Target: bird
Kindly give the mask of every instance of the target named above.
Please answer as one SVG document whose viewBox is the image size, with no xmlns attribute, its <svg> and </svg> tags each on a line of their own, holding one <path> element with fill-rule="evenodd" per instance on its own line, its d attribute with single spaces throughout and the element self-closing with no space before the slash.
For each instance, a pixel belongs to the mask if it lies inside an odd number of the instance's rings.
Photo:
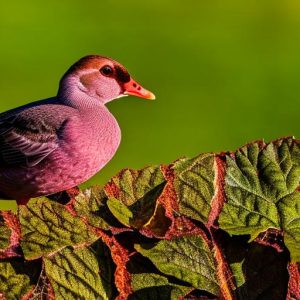
<svg viewBox="0 0 300 300">
<path fill-rule="evenodd" d="M 18 205 L 26 205 L 30 198 L 52 195 L 73 188 L 86 181 L 102 169 L 113 157 L 120 144 L 121 138 L 121 132 L 117 121 L 105 105 L 109 102 L 118 98 L 130 95 L 151 100 L 155 99 L 154 94 L 137 83 L 131 76 L 124 66 L 111 58 L 99 55 L 89 55 L 80 59 L 69 68 L 60 80 L 57 96 L 29 103 L 7 111 L 0 114 L 0 199 L 16 200 Z"/>
</svg>

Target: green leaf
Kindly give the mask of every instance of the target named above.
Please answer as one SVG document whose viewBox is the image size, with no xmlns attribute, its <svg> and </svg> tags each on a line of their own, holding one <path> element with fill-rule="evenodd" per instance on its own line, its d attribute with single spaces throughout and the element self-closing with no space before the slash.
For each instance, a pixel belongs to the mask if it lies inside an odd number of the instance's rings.
<svg viewBox="0 0 300 300">
<path fill-rule="evenodd" d="M 219 288 L 216 277 L 216 270 L 213 253 L 209 248 L 204 239 L 200 236 L 187 236 L 185 237 L 177 238 L 173 240 L 163 240 L 159 242 L 151 248 L 148 249 L 149 245 L 145 246 L 135 245 L 135 249 L 143 255 L 149 258 L 153 263 L 162 273 L 173 276 L 181 280 L 190 283 L 195 288 L 205 290 L 213 294 L 219 295 Z"/>
<path fill-rule="evenodd" d="M 102 282 L 99 273 L 99 266 L 96 255 L 95 255 L 93 250 L 87 248 L 75 249 L 68 247 L 52 256 L 44 258 L 45 268 L 46 274 L 49 279 L 54 291 L 55 299 L 109 299 Z"/>
<path fill-rule="evenodd" d="M 109 198 L 107 202 L 107 205 L 110 210 L 112 213 L 123 225 L 130 226 L 130 221 L 133 217 L 133 214 L 127 206 L 117 199 L 115 198 Z"/>
<path fill-rule="evenodd" d="M 115 225 L 113 221 L 114 221 L 106 205 L 107 198 L 105 194 L 103 189 L 97 186 L 92 187 L 81 191 L 75 198 L 74 205 L 74 209 L 79 216 L 85 218 L 88 222 L 92 226 L 106 230 L 109 230 L 110 225 Z"/>
<path fill-rule="evenodd" d="M 249 144 L 234 153 L 234 158 L 227 157 L 227 166 L 226 183 L 225 187 L 227 199 L 219 218 L 219 226 L 231 234 L 250 234 L 253 240 L 259 233 L 271 228 L 275 228 L 284 231 L 284 237 L 286 245 L 291 253 L 292 261 L 300 261 L 300 248 L 299 244 L 300 240 L 300 207 L 299 191 L 296 191 L 300 181 L 300 148 L 298 142 L 290 138 L 276 141 L 264 147 L 259 143 Z"/>
<path fill-rule="evenodd" d="M 258 143 L 254 143 L 245 146 L 234 153 L 234 158 L 227 156 L 227 168 L 225 188 L 227 199 L 219 218 L 219 224 L 221 228 L 232 234 L 250 234 L 254 238 L 261 232 L 271 227 L 275 228 L 279 228 L 279 217 L 276 206 L 275 200 L 266 187 L 266 183 L 264 183 L 266 171 L 263 167 L 271 162 L 272 157 L 268 156 L 268 152 L 263 154 L 263 151 Z"/>
<path fill-rule="evenodd" d="M 243 260 L 242 262 L 235 262 L 230 264 L 230 268 L 234 277 L 235 282 L 237 287 L 239 287 L 243 286 L 244 283 L 245 285 L 246 280 L 245 276 L 244 276 L 242 268 L 243 264 Z"/>
<path fill-rule="evenodd" d="M 116 266 L 114 262 L 113 261 L 110 250 L 101 240 L 97 240 L 94 244 L 90 246 L 90 250 L 91 248 L 97 259 L 99 267 L 99 271 L 101 283 L 106 294 L 109 300 L 110 299 L 115 299 L 118 293 L 117 289 L 115 286 L 115 276 Z"/>
<path fill-rule="evenodd" d="M 113 177 L 109 184 L 107 184 L 106 189 L 109 198 L 107 204 L 112 214 L 124 225 L 138 229 L 141 229 L 152 217 L 155 212 L 157 203 L 156 202 L 163 190 L 165 184 L 165 180 L 159 166 L 155 167 L 148 167 L 138 171 L 126 169 L 119 173 L 117 176 Z"/>
<path fill-rule="evenodd" d="M 98 238 L 79 217 L 73 215 L 67 210 L 65 206 L 58 203 L 56 203 L 45 198 L 37 198 L 30 201 L 27 206 L 21 206 L 19 209 L 19 216 L 21 224 L 22 239 L 21 244 L 26 259 L 34 259 L 43 256 L 48 255 L 60 250 L 65 247 L 70 245 L 74 246 L 84 244 L 90 244 Z"/>
<path fill-rule="evenodd" d="M 214 162 L 215 154 L 202 154 L 192 159 L 183 159 L 174 163 L 174 167 L 175 174 L 174 185 L 178 199 L 179 207 L 179 212 L 184 215 L 189 217 L 206 223 L 211 209 L 211 204 L 214 194 L 214 179 L 215 175 L 214 166 Z"/>
<path fill-rule="evenodd" d="M 19 299 L 33 288 L 30 284 L 30 277 L 24 274 L 20 274 L 16 272 L 12 263 L 10 262 L 6 262 L 0 261 L 0 299 L 1 297 L 1 293 L 5 298 L 3 299 Z"/>
<path fill-rule="evenodd" d="M 143 273 L 139 274 L 132 274 L 132 286 L 134 293 L 128 298 L 132 300 L 135 299 L 142 299 L 140 300 L 149 299 L 178 299 L 185 296 L 187 294 L 192 290 L 192 288 L 171 283 L 170 283 L 166 277 L 153 273 Z"/>
<path fill-rule="evenodd" d="M 118 174 L 112 178 L 105 188 L 107 194 L 110 199 L 112 197 L 117 199 L 123 203 L 127 206 L 131 205 L 145 196 L 152 190 L 156 187 L 163 183 L 165 180 L 161 170 L 159 166 L 151 166 L 140 170 L 124 169 Z"/>
<path fill-rule="evenodd" d="M 11 229 L 6 225 L 2 216 L 1 214 L 0 217 L 0 252 L 4 250 L 9 247 L 10 243 Z"/>
<path fill-rule="evenodd" d="M 135 228 L 140 229 L 147 224 L 150 229 L 150 226 L 152 230 L 162 232 L 161 223 L 166 224 L 165 219 L 167 219 L 164 214 L 157 215 L 157 210 L 159 210 L 160 205 L 156 201 L 162 190 L 165 184 L 161 184 L 148 193 L 143 197 L 131 205 L 127 206 L 116 198 L 108 198 L 107 205 L 112 214 L 123 224 L 126 226 Z M 158 229 L 154 224 L 156 218 L 159 218 L 160 224 Z M 152 222 L 151 227 L 148 223 Z"/>
<path fill-rule="evenodd" d="M 285 197 L 280 201 L 278 205 L 278 209 L 281 215 L 282 227 L 284 230 L 284 240 L 285 246 L 289 249 L 291 257 L 291 262 L 300 262 L 300 193 L 297 191 Z"/>
</svg>

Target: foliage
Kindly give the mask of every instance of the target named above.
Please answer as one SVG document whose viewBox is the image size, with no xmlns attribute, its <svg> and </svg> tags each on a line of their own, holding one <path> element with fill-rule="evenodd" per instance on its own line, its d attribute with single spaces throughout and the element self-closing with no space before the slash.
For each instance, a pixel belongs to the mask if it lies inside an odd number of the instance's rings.
<svg viewBox="0 0 300 300">
<path fill-rule="evenodd" d="M 66 199 L 62 195 L 54 200 L 43 198 L 31 199 L 27 206 L 19 206 L 17 214 L 2 210 L 0 220 L 0 299 L 227 299 L 300 299 L 300 142 L 292 138 L 283 138 L 267 144 L 261 141 L 251 143 L 231 153 L 203 154 L 191 159 L 182 158 L 169 165 L 152 166 L 137 171 L 129 169 L 123 170 L 109 181 L 103 188 L 95 186 Z"/>
</svg>

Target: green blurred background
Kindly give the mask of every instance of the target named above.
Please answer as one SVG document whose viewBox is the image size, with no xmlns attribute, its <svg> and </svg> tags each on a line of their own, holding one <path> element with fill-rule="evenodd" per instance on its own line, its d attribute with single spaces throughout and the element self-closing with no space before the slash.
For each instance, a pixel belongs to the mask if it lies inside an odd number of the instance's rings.
<svg viewBox="0 0 300 300">
<path fill-rule="evenodd" d="M 102 171 L 85 185 L 103 184 L 120 169 L 126 167 L 139 168 L 150 164 L 167 163 L 181 156 L 194 156 L 200 152 L 232 150 L 249 141 L 263 138 L 267 140 L 289 135 L 299 136 L 300 124 L 299 120 L 300 26 L 300 1 L 244 1 L 156 0 L 148 1 L 134 0 L 118 1 L 114 0 L 82 1 L 75 0 L 27 1 L 0 1 L 0 35 L 1 39 L 0 58 L 0 90 L 1 94 L 0 110 L 4 111 L 28 102 L 55 95 L 60 77 L 71 64 L 84 55 L 97 53 L 112 57 L 124 64 L 136 80 L 155 93 L 158 99 L 153 102 L 130 97 L 121 99 L 109 104 L 110 109 L 118 120 L 122 130 L 122 143 L 115 157 Z M 14 208 L 14 202 L 0 201 L 0 208 Z"/>
</svg>

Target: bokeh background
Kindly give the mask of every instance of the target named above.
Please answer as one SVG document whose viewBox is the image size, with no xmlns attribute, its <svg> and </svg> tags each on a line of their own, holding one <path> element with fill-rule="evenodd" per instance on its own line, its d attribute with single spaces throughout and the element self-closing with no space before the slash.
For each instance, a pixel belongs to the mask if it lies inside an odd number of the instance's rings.
<svg viewBox="0 0 300 300">
<path fill-rule="evenodd" d="M 157 97 L 157 101 L 147 101 L 131 97 L 123 98 L 109 104 L 110 109 L 118 120 L 122 130 L 122 143 L 115 157 L 102 171 L 85 185 L 103 184 L 119 170 L 126 167 L 139 168 L 149 164 L 168 163 L 181 156 L 194 156 L 201 152 L 232 150 L 249 141 L 263 138 L 267 140 L 289 135 L 300 136 L 299 107 L 300 83 L 300 2 L 275 0 L 263 1 L 217 0 L 213 1 L 187 0 L 153 0 L 149 1 L 133 0 L 120 1 L 112 0 L 82 1 L 76 0 L 26 1 L 17 0 L 0 2 L 0 36 L 1 40 L 0 55 L 0 110 L 4 111 L 31 101 L 55 95 L 60 77 L 71 64 L 84 55 L 97 53 L 113 57 L 125 65 L 136 80 L 154 92 Z M 14 202 L 0 201 L 0 209 L 16 207 Z"/>
</svg>

